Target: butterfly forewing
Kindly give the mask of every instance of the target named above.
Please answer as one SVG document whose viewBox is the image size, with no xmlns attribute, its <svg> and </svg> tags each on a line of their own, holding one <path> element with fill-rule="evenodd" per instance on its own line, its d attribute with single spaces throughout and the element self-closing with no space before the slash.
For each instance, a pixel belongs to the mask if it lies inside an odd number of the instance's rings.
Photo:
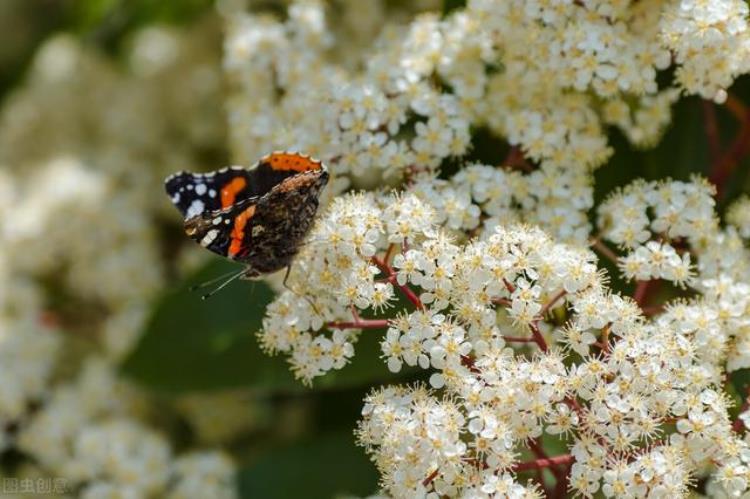
<svg viewBox="0 0 750 499">
<path fill-rule="evenodd" d="M 172 201 L 185 217 L 185 230 L 188 236 L 212 252 L 247 264 L 247 277 L 264 274 L 288 266 L 310 228 L 318 205 L 318 197 L 328 178 L 327 170 L 320 162 L 298 153 L 276 152 L 262 158 L 252 168 L 231 167 L 205 174 L 179 172 L 166 179 L 165 188 Z"/>
<path fill-rule="evenodd" d="M 186 219 L 209 212 L 226 208 L 253 195 L 253 178 L 252 171 L 238 167 L 230 167 L 211 173 L 201 173 L 179 172 L 168 177 L 165 182 L 165 189 L 172 202 L 180 211 Z"/>
</svg>

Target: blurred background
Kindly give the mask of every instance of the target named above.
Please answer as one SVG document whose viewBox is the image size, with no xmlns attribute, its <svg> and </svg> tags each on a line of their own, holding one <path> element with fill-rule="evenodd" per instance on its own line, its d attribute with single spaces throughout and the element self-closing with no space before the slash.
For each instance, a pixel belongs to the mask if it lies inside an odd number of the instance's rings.
<svg viewBox="0 0 750 499">
<path fill-rule="evenodd" d="M 206 303 L 187 287 L 233 269 L 184 238 L 180 216 L 163 193 L 163 177 L 177 170 L 207 171 L 228 164 L 221 68 L 222 32 L 215 5 L 210 0 L 2 0 L 0 8 L 0 370 L 0 497 L 60 495 L 71 497 L 325 497 L 376 492 L 378 479 L 363 450 L 354 446 L 353 430 L 367 386 L 381 382 L 384 370 L 375 354 L 367 365 L 353 366 L 320 383 L 314 391 L 294 382 L 283 359 L 266 357 L 257 347 L 254 335 L 273 292 L 264 283 L 239 283 Z"/>
<path fill-rule="evenodd" d="M 354 363 L 307 388 L 292 379 L 284 359 L 267 357 L 258 348 L 254 337 L 273 292 L 266 283 L 237 283 L 205 303 L 189 287 L 234 268 L 184 238 L 180 218 L 163 193 L 163 177 L 177 170 L 207 171 L 229 164 L 222 69 L 222 25 L 211 0 L 3 0 L 0 4 L 0 425 L 0 490 L 2 497 L 65 494 L 71 497 L 304 497 L 363 496 L 377 492 L 377 473 L 352 437 L 364 396 L 374 385 L 418 379 L 410 372 L 390 375 L 379 358 L 377 334 L 361 338 Z M 634 152 L 615 131 L 611 139 L 617 155 L 597 172 L 597 199 L 636 177 L 686 179 L 693 173 L 708 174 L 703 101 L 686 97 L 675 109 L 674 123 L 658 148 Z M 497 163 L 508 148 L 479 129 L 473 138 L 472 158 Z M 720 206 L 746 190 L 748 167 L 744 159 L 726 183 Z M 740 126 L 730 113 L 717 113 L 718 126 L 731 138 Z M 463 2 L 422 2 L 445 13 Z M 739 97 L 748 93 L 744 78 L 732 89 Z M 256 2 L 256 7 L 273 10 L 278 2 Z"/>
</svg>

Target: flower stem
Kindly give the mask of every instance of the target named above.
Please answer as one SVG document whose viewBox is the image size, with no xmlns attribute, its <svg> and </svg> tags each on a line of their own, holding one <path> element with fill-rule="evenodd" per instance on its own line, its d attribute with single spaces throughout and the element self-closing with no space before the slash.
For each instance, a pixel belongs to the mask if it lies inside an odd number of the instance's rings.
<svg viewBox="0 0 750 499">
<path fill-rule="evenodd" d="M 716 109 L 714 103 L 708 100 L 704 100 L 700 103 L 702 104 L 704 119 L 704 126 L 710 153 L 711 161 L 716 162 L 721 154 L 721 144 L 718 123 L 716 113 Z"/>
<path fill-rule="evenodd" d="M 598 236 L 597 238 L 592 239 L 590 244 L 594 250 L 613 263 L 618 264 L 619 260 L 619 256 L 605 244 L 601 240 Z"/>
<path fill-rule="evenodd" d="M 408 300 L 417 308 L 424 311 L 424 306 L 420 299 L 408 285 L 402 285 L 397 282 L 396 274 L 392 267 L 386 262 L 376 256 L 370 257 L 373 263 L 388 277 L 391 283 L 398 287 Z"/>
<path fill-rule="evenodd" d="M 380 329 L 388 327 L 389 323 L 388 319 L 358 319 L 360 320 L 348 321 L 337 321 L 326 323 L 327 327 L 333 329 Z"/>
<path fill-rule="evenodd" d="M 563 289 L 556 294 L 545 304 L 541 308 L 538 315 L 542 318 L 555 304 L 558 301 L 566 295 L 566 291 Z"/>
<path fill-rule="evenodd" d="M 535 338 L 528 337 L 506 336 L 502 336 L 503 340 L 507 342 L 525 343 L 536 342 Z"/>
<path fill-rule="evenodd" d="M 544 450 L 540 442 L 540 438 L 534 438 L 529 441 L 529 447 L 538 459 L 549 459 L 549 457 Z M 559 468 L 556 464 L 555 466 L 550 466 L 550 470 L 558 481 L 564 480 L 565 476 L 565 471 Z"/>
<path fill-rule="evenodd" d="M 548 352 L 549 348 L 538 326 L 538 321 L 534 321 L 530 323 L 530 328 L 533 336 L 533 340 L 539 347 L 542 352 Z"/>
<path fill-rule="evenodd" d="M 531 461 L 515 464 L 512 468 L 513 471 L 522 471 L 543 468 L 560 465 L 566 465 L 574 462 L 574 457 L 570 454 L 566 454 L 564 455 L 556 456 L 548 458 L 541 458 Z"/>
<path fill-rule="evenodd" d="M 637 302 L 638 305 L 642 307 L 645 303 L 647 299 L 648 295 L 649 288 L 651 281 L 638 281 L 633 295 L 633 299 Z"/>
<path fill-rule="evenodd" d="M 742 431 L 745 427 L 744 422 L 738 417 L 732 422 L 732 429 L 738 433 Z M 747 394 L 740 409 L 739 414 L 741 414 L 746 411 L 750 408 L 750 388 Z"/>
</svg>

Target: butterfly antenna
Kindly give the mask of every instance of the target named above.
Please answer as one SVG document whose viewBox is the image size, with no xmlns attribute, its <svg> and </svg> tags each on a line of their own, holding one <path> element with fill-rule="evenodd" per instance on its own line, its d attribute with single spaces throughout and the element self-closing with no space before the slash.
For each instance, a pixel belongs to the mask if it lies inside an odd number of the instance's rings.
<svg viewBox="0 0 750 499">
<path fill-rule="evenodd" d="M 196 285 L 190 286 L 189 291 L 193 292 L 198 290 L 212 285 L 217 282 L 222 281 L 228 277 L 233 275 L 236 273 L 236 269 L 229 272 Z"/>
<path fill-rule="evenodd" d="M 291 292 L 297 296 L 301 297 L 307 301 L 312 307 L 316 314 L 322 315 L 317 308 L 314 302 L 307 296 L 298 292 L 288 285 L 288 279 L 291 272 L 291 265 L 287 265 L 286 271 L 284 279 L 282 283 L 283 287 L 284 287 Z"/>
<path fill-rule="evenodd" d="M 205 300 L 212 296 L 228 285 L 230 283 L 245 274 L 247 270 L 243 268 L 241 271 L 233 275 L 220 284 L 220 285 L 208 293 L 203 295 L 201 298 Z"/>
</svg>

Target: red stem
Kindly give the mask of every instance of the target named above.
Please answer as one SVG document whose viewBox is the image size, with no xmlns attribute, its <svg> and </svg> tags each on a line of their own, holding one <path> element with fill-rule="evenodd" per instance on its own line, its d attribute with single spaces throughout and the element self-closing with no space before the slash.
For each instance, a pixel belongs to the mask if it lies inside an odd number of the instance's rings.
<svg viewBox="0 0 750 499">
<path fill-rule="evenodd" d="M 538 438 L 529 440 L 529 447 L 536 456 L 540 459 L 549 459 L 549 457 L 544 450 L 540 443 Z M 551 466 L 550 470 L 558 481 L 560 481 L 564 479 L 565 472 L 561 469 L 556 466 Z"/>
<path fill-rule="evenodd" d="M 646 301 L 651 281 L 637 281 L 636 288 L 634 292 L 633 297 L 637 304 L 642 307 Z"/>
<path fill-rule="evenodd" d="M 571 454 L 559 455 L 559 456 L 539 458 L 535 460 L 531 461 L 514 464 L 511 468 L 511 471 L 515 472 L 531 470 L 535 470 L 562 465 L 566 466 L 572 464 L 575 459 Z M 437 469 L 423 480 L 422 484 L 425 488 L 439 475 L 439 469 Z M 486 463 L 479 461 L 475 464 L 485 469 L 487 468 Z"/>
<path fill-rule="evenodd" d="M 704 125 L 710 152 L 711 162 L 717 162 L 721 154 L 721 145 L 720 136 L 715 106 L 713 102 L 707 100 L 703 100 L 702 103 L 704 118 Z"/>
<path fill-rule="evenodd" d="M 327 323 L 327 328 L 338 329 L 376 329 L 387 328 L 389 324 L 389 320 L 385 319 L 358 319 L 360 320 L 348 321 L 336 321 Z"/>
<path fill-rule="evenodd" d="M 505 306 L 507 307 L 512 305 L 512 301 L 510 299 L 501 297 L 499 298 L 493 298 L 491 303 L 495 304 Z"/>
<path fill-rule="evenodd" d="M 612 250 L 606 245 L 602 242 L 600 238 L 596 238 L 591 241 L 592 248 L 613 263 L 618 264 L 619 260 L 619 256 Z"/>
<path fill-rule="evenodd" d="M 549 467 L 559 465 L 566 465 L 574 462 L 574 456 L 568 454 L 547 458 L 542 458 L 532 461 L 514 464 L 512 468 L 513 471 L 522 471 Z"/>
<path fill-rule="evenodd" d="M 526 337 L 506 336 L 502 336 L 503 340 L 510 343 L 514 342 L 519 343 L 527 343 L 536 342 L 535 338 Z"/>
<path fill-rule="evenodd" d="M 526 160 L 522 151 L 519 146 L 512 146 L 509 151 L 506 157 L 503 161 L 501 166 L 509 166 L 512 168 L 516 168 L 528 173 L 534 170 L 533 166 Z"/>
<path fill-rule="evenodd" d="M 745 426 L 742 420 L 738 417 L 733 421 L 732 428 L 735 432 L 740 433 Z M 750 406 L 750 396 L 747 395 L 739 412 L 741 414 L 746 411 Z M 750 388 L 749 391 L 750 393 Z"/>
<path fill-rule="evenodd" d="M 662 305 L 655 305 L 651 306 L 645 306 L 641 307 L 642 311 L 645 316 L 650 317 L 659 314 L 664 311 L 664 306 Z"/>
<path fill-rule="evenodd" d="M 394 243 L 390 243 L 388 247 L 384 256 L 383 261 L 384 263 L 389 264 L 390 264 L 390 260 L 392 255 L 393 250 L 394 250 L 396 245 Z"/>
<path fill-rule="evenodd" d="M 398 287 L 408 300 L 417 308 L 424 311 L 424 306 L 420 299 L 412 289 L 406 285 L 400 285 L 397 281 L 395 272 L 390 265 L 376 256 L 371 257 L 372 263 L 375 263 L 382 272 L 387 275 L 390 281 L 397 287 Z"/>
<path fill-rule="evenodd" d="M 539 312 L 539 317 L 543 317 L 554 305 L 558 301 L 565 296 L 566 292 L 563 288 L 555 295 L 545 304 L 542 307 Z"/>
<path fill-rule="evenodd" d="M 481 372 L 476 366 L 473 358 L 466 355 L 462 355 L 460 358 L 461 362 L 462 365 L 466 367 L 473 373 L 477 374 Z"/>
<path fill-rule="evenodd" d="M 423 479 L 422 485 L 425 487 L 429 486 L 429 485 L 437 476 L 439 472 L 439 468 L 434 471 L 424 480 Z"/>
<path fill-rule="evenodd" d="M 539 347 L 543 352 L 547 352 L 549 349 L 547 344 L 545 340 L 538 327 L 537 322 L 539 321 L 534 321 L 530 324 L 530 328 L 533 336 L 533 340 Z"/>
</svg>

